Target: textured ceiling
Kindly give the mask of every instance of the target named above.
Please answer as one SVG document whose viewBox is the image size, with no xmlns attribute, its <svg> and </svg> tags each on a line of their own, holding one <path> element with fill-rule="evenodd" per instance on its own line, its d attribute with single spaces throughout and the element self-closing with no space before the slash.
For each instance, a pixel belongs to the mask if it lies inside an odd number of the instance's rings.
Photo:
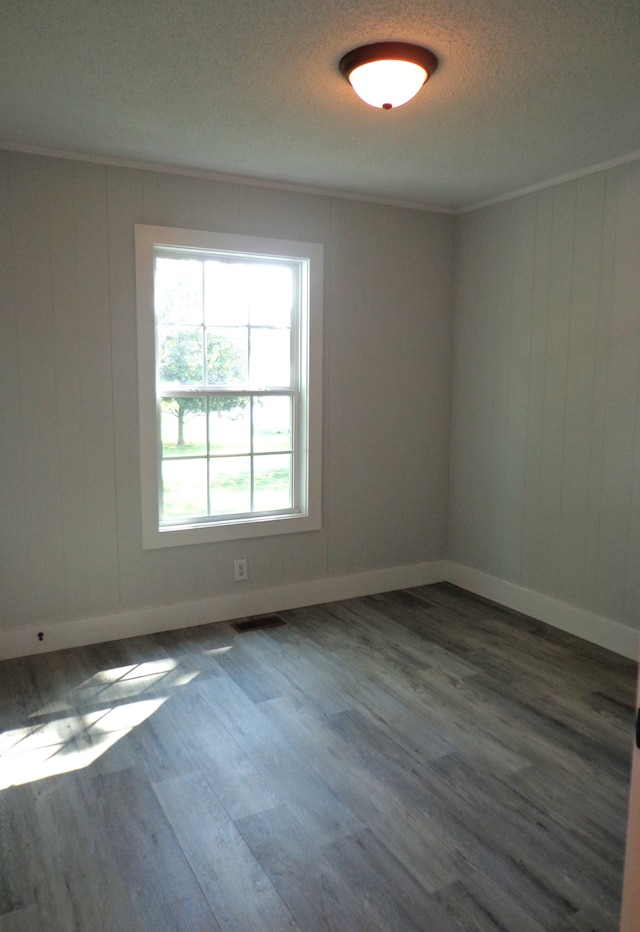
<svg viewBox="0 0 640 932">
<path fill-rule="evenodd" d="M 407 0 L 401 4 L 383 0 L 264 0 L 260 3 L 237 0 L 2 0 L 0 7 L 0 146 L 37 148 L 244 176 L 420 205 L 460 209 L 640 151 L 640 0 Z M 399 110 L 377 111 L 362 104 L 337 71 L 341 55 L 354 46 L 380 40 L 412 41 L 430 46 L 440 58 L 440 68 L 415 100 Z"/>
</svg>

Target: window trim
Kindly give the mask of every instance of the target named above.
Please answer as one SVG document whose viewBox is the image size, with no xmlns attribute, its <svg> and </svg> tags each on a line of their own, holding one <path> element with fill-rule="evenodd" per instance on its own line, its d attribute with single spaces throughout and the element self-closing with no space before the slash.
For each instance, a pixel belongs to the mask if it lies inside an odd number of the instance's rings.
<svg viewBox="0 0 640 932">
<path fill-rule="evenodd" d="M 322 244 L 244 235 L 135 224 L 136 293 L 137 313 L 139 433 L 143 550 L 190 544 L 271 536 L 287 533 L 321 529 L 322 351 L 323 262 L 324 248 Z M 159 423 L 160 397 L 156 385 L 156 330 L 154 304 L 154 249 L 161 246 L 202 250 L 212 250 L 305 260 L 304 290 L 307 311 L 300 314 L 301 409 L 307 410 L 306 424 L 301 425 L 299 433 L 301 452 L 306 468 L 302 472 L 301 504 L 303 509 L 300 513 L 262 515 L 187 525 L 161 526 L 159 516 L 160 481 L 159 464 Z"/>
</svg>

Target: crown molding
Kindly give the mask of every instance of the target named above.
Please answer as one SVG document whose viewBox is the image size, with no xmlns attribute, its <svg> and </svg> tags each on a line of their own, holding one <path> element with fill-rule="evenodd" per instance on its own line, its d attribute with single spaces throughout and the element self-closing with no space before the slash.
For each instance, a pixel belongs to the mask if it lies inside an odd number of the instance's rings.
<svg viewBox="0 0 640 932">
<path fill-rule="evenodd" d="M 640 150 L 579 170 L 545 181 L 467 206 L 455 209 L 454 214 L 460 215 L 492 206 L 569 182 L 576 180 L 580 178 L 611 169 L 640 159 Z"/>
<path fill-rule="evenodd" d="M 456 214 L 455 208 L 428 204 L 424 202 L 398 199 L 356 193 L 338 189 L 331 189 L 269 179 L 238 175 L 210 170 L 192 168 L 133 160 L 6 142 L 0 140 L 0 150 L 45 157 L 96 164 L 105 166 L 157 172 L 226 183 L 248 185 L 328 198 L 334 198 L 448 215 Z"/>
</svg>

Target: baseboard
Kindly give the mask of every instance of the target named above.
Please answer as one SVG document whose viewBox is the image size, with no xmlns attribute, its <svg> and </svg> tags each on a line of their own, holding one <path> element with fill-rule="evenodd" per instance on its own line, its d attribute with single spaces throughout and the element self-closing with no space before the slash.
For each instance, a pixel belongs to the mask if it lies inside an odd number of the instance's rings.
<svg viewBox="0 0 640 932">
<path fill-rule="evenodd" d="M 443 560 L 395 567 L 336 577 L 331 577 L 266 589 L 252 590 L 244 583 L 238 593 L 197 601 L 138 609 L 109 615 L 45 624 L 0 632 L 0 659 L 7 659 L 170 630 L 243 618 L 252 615 L 267 613 L 438 582 L 445 578 Z"/>
<path fill-rule="evenodd" d="M 626 657 L 635 660 L 639 659 L 640 633 L 636 630 L 607 618 L 471 568 L 457 563 L 445 561 L 443 572 L 446 580 L 466 590 L 539 620 Z"/>
<path fill-rule="evenodd" d="M 617 622 L 460 564 L 443 560 L 326 578 L 266 589 L 252 590 L 244 588 L 241 592 L 197 601 L 138 609 L 119 613 L 0 632 L 0 660 L 170 630 L 237 619 L 245 617 L 439 582 L 445 580 L 468 591 L 525 614 L 633 660 L 639 657 L 639 632 Z"/>
</svg>

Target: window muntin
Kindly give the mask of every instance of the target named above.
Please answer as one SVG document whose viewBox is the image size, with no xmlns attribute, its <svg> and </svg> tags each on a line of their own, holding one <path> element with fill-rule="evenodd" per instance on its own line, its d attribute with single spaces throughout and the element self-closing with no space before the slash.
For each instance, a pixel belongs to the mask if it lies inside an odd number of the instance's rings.
<svg viewBox="0 0 640 932">
<path fill-rule="evenodd" d="M 137 257 L 143 519 L 145 547 L 313 529 L 320 527 L 319 466 L 322 246 L 315 245 L 136 226 Z M 149 426 L 149 376 L 153 385 L 154 428 Z M 152 472 L 156 491 L 155 505 L 148 489 Z"/>
</svg>

